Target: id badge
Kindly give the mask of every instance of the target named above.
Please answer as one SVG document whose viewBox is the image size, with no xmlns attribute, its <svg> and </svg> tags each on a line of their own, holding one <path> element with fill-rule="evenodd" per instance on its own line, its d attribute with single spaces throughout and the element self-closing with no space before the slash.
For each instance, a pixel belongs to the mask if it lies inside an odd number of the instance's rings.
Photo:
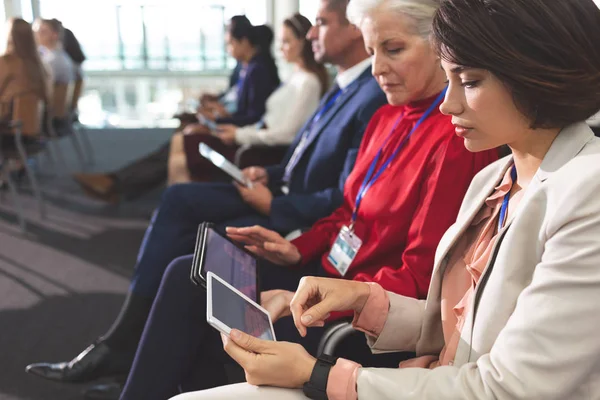
<svg viewBox="0 0 600 400">
<path fill-rule="evenodd" d="M 348 269 L 362 245 L 362 240 L 346 226 L 343 226 L 332 248 L 328 257 L 328 261 L 332 264 L 341 275 L 343 278 L 348 270 Z"/>
</svg>

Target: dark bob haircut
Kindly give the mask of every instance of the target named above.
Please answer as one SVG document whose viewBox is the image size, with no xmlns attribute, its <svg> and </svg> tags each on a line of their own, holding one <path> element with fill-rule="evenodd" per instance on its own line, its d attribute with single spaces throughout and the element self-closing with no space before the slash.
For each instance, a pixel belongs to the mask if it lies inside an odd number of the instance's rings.
<svg viewBox="0 0 600 400">
<path fill-rule="evenodd" d="M 462 66 L 488 70 L 504 83 L 512 94 L 516 107 L 529 119 L 532 128 L 559 128 L 588 118 L 600 109 L 600 11 L 592 0 L 441 0 L 439 9 L 433 21 L 432 37 L 433 43 L 443 59 Z"/>
</svg>

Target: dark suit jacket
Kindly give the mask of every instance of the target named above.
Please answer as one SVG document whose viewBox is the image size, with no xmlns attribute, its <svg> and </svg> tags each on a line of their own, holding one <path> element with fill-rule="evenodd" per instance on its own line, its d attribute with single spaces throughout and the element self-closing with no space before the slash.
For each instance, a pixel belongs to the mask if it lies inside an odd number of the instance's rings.
<svg viewBox="0 0 600 400">
<path fill-rule="evenodd" d="M 240 126 L 250 125 L 259 122 L 266 110 L 266 102 L 268 98 L 279 85 L 280 81 L 272 62 L 266 55 L 258 54 L 249 62 L 246 71 L 245 77 L 238 94 L 237 111 L 229 117 L 217 119 L 216 123 L 229 124 Z"/>
<path fill-rule="evenodd" d="M 368 69 L 350 85 L 331 109 L 324 114 L 313 129 L 318 130 L 310 136 L 308 146 L 293 172 L 289 186 L 289 194 L 275 197 L 272 203 L 270 218 L 275 229 L 282 232 L 288 232 L 300 226 L 309 227 L 319 219 L 329 215 L 342 204 L 344 183 L 354 166 L 359 146 L 368 123 L 377 109 L 387 103 L 385 96 Z M 270 183 L 273 189 L 281 186 L 285 168 L 301 138 L 302 134 L 312 119 L 312 116 L 305 126 L 300 130 L 281 164 L 267 168 Z"/>
</svg>

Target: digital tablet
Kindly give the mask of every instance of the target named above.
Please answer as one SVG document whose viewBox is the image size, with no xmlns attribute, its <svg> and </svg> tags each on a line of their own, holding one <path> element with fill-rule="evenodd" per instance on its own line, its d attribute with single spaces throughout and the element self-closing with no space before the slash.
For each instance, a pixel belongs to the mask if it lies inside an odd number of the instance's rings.
<svg viewBox="0 0 600 400">
<path fill-rule="evenodd" d="M 203 125 L 207 127 L 211 132 L 211 133 L 216 134 L 218 133 L 218 128 L 217 124 L 213 121 L 208 119 L 201 114 L 199 113 L 197 116 L 198 122 Z"/>
<path fill-rule="evenodd" d="M 260 291 L 259 286 L 258 259 L 240 245 L 234 242 L 214 229 L 214 225 L 210 223 L 203 223 L 199 225 L 191 271 L 191 280 L 197 285 L 206 287 L 207 272 L 213 272 L 250 298 L 257 302 Z"/>
<path fill-rule="evenodd" d="M 239 183 L 249 188 L 253 188 L 252 182 L 245 177 L 242 172 L 239 168 L 229 161 L 222 155 L 214 150 L 204 143 L 199 143 L 199 153 L 204 157 L 210 161 L 217 167 L 226 173 Z"/>
<path fill-rule="evenodd" d="M 207 273 L 207 322 L 218 330 L 227 335 L 229 335 L 232 329 L 236 329 L 263 340 L 276 340 L 272 322 L 269 314 L 266 310 L 222 279 L 211 272 Z"/>
</svg>

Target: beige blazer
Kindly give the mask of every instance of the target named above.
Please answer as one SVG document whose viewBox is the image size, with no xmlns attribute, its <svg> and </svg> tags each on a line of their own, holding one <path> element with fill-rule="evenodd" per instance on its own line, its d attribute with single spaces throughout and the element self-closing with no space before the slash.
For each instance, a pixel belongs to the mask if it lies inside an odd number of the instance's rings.
<svg viewBox="0 0 600 400">
<path fill-rule="evenodd" d="M 513 218 L 502 231 L 477 288 L 474 301 L 463 330 L 453 365 L 433 369 L 361 369 L 358 376 L 358 399 L 417 399 L 421 400 L 464 399 L 600 399 L 600 140 L 583 122 L 566 127 L 556 138 L 520 203 Z M 390 312 L 381 336 L 369 342 L 376 353 L 394 350 L 416 351 L 418 355 L 438 354 L 444 345 L 440 309 L 441 282 L 451 249 L 503 177 L 512 162 L 509 156 L 487 167 L 475 177 L 466 195 L 456 222 L 446 233 L 438 246 L 428 299 L 421 301 L 390 293 Z"/>
</svg>

